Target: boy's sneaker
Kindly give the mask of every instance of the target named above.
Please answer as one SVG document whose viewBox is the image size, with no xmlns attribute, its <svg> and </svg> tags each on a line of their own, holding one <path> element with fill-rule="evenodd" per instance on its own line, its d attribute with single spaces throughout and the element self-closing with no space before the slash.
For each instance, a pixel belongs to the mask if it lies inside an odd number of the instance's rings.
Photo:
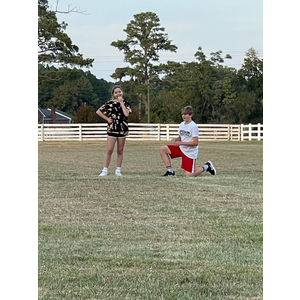
<svg viewBox="0 0 300 300">
<path fill-rule="evenodd" d="M 99 177 L 107 176 L 108 173 L 106 171 L 102 171 L 99 175 Z"/>
<path fill-rule="evenodd" d="M 216 175 L 216 170 L 213 165 L 211 161 L 209 161 L 204 164 L 209 166 L 208 167 L 207 171 L 212 175 Z"/>
<path fill-rule="evenodd" d="M 121 171 L 120 170 L 116 170 L 115 173 L 116 176 L 122 176 Z"/>
<path fill-rule="evenodd" d="M 166 171 L 166 173 L 162 176 L 175 176 L 175 172 L 174 171 L 172 172 Z"/>
</svg>

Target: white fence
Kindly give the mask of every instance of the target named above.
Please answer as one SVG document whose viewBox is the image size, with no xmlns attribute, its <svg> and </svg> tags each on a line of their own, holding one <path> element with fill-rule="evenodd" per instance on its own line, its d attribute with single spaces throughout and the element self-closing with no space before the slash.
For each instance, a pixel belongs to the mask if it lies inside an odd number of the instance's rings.
<svg viewBox="0 0 300 300">
<path fill-rule="evenodd" d="M 94 140 L 106 140 L 106 133 L 107 123 L 94 123 L 92 124 L 38 124 L 38 141 L 70 141 L 75 140 L 79 141 Z M 230 141 L 261 140 L 263 139 L 263 124 L 234 125 L 214 124 L 197 124 L 199 129 L 199 140 L 226 140 Z M 129 123 L 130 129 L 128 140 L 147 140 L 168 141 L 178 136 L 177 132 L 179 124 L 163 124 L 133 123 Z"/>
</svg>

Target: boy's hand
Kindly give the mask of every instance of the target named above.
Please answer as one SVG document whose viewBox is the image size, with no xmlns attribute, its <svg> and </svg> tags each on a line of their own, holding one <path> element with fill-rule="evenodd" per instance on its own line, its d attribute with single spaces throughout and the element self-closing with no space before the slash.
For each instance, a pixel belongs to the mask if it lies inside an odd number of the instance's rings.
<svg viewBox="0 0 300 300">
<path fill-rule="evenodd" d="M 180 145 L 180 141 L 176 139 L 172 139 L 172 141 L 173 145 L 178 146 Z"/>
</svg>

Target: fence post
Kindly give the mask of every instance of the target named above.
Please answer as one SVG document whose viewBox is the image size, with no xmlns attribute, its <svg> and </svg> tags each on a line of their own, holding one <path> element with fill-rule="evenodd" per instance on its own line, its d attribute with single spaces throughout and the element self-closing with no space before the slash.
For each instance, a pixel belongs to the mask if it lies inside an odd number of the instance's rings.
<svg viewBox="0 0 300 300">
<path fill-rule="evenodd" d="M 167 130 L 166 135 L 167 141 L 169 141 L 169 124 L 167 124 L 166 129 Z"/>
<path fill-rule="evenodd" d="M 158 136 L 157 140 L 159 141 L 162 139 L 160 138 L 161 132 L 161 125 L 162 124 L 158 123 Z"/>
<path fill-rule="evenodd" d="M 82 125 L 80 122 L 79 127 L 79 141 L 82 141 Z"/>
<path fill-rule="evenodd" d="M 44 141 L 44 124 L 41 124 L 41 140 Z"/>
<path fill-rule="evenodd" d="M 249 123 L 249 141 L 251 141 L 252 133 L 252 125 L 253 124 Z"/>
<path fill-rule="evenodd" d="M 257 133 L 258 137 L 258 141 L 260 141 L 260 123 L 256 124 L 258 125 L 258 129 Z"/>
<path fill-rule="evenodd" d="M 230 125 L 228 125 L 227 128 L 227 135 L 228 137 L 227 139 L 229 142 L 230 138 Z"/>
<path fill-rule="evenodd" d="M 240 133 L 241 141 L 243 141 L 243 132 L 244 128 L 243 130 L 243 124 L 241 124 Z"/>
</svg>

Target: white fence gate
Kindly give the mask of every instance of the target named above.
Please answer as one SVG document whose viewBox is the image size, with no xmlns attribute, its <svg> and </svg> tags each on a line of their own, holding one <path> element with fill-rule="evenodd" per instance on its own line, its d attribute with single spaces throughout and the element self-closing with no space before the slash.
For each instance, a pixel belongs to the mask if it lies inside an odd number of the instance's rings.
<svg viewBox="0 0 300 300">
<path fill-rule="evenodd" d="M 38 124 L 38 141 L 70 141 L 75 140 L 79 141 L 94 140 L 105 140 L 107 135 L 106 133 L 107 123 L 94 123 L 92 124 Z M 197 124 L 199 131 L 199 140 L 226 140 L 230 141 L 261 140 L 263 139 L 263 125 L 261 124 L 236 125 L 214 124 Z M 180 124 L 163 124 L 157 123 L 153 124 L 143 123 L 129 123 L 130 129 L 128 140 L 147 140 L 168 141 L 178 136 L 177 131 Z"/>
</svg>

